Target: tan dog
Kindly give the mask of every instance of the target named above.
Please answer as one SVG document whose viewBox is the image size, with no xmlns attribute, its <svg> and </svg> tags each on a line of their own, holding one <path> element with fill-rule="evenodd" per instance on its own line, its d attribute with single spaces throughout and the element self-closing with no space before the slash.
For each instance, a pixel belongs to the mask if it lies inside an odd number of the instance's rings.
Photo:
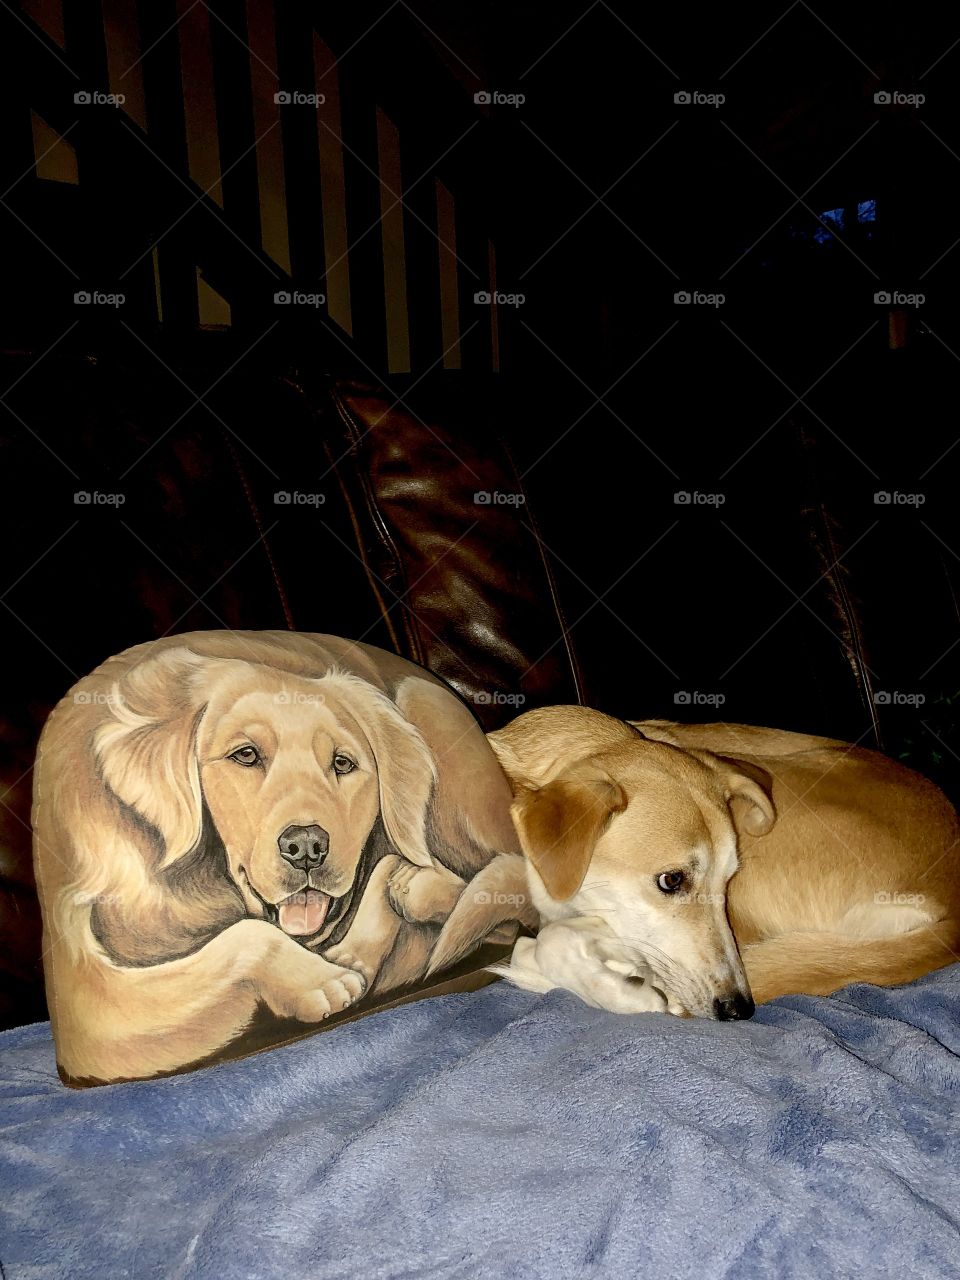
<svg viewBox="0 0 960 1280">
<path fill-rule="evenodd" d="M 475 872 L 518 846 L 506 810 L 510 789 L 489 765 L 485 740 L 471 715 L 440 684 L 401 673 L 392 697 L 370 682 L 381 678 L 361 649 L 332 637 L 204 633 L 161 641 L 149 658 L 136 648 L 104 664 L 53 712 L 41 740 L 34 821 L 45 915 L 45 945 L 53 974 L 51 1007 L 65 1076 L 78 1079 L 117 1079 L 176 1069 L 216 1054 L 247 1027 L 261 1003 L 279 1017 L 315 1023 L 373 993 L 422 978 L 441 926 Z"/>
<path fill-rule="evenodd" d="M 879 754 L 830 739 L 738 725 L 680 725 L 662 721 L 628 723 L 572 705 L 531 711 L 488 737 L 516 792 L 512 812 L 527 861 L 531 894 L 544 926 L 536 940 L 521 939 L 503 976 L 534 991 L 567 986 L 593 1004 L 622 1011 L 657 1009 L 723 1018 L 749 1017 L 757 1003 L 788 993 L 827 994 L 853 981 L 902 984 L 960 958 L 960 834 L 954 808 L 930 781 Z"/>
</svg>

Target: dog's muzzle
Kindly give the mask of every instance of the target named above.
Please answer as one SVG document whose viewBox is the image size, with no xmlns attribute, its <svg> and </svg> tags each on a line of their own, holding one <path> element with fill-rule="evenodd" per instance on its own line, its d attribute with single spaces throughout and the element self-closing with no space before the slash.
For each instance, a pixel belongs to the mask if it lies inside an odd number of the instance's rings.
<svg viewBox="0 0 960 1280">
<path fill-rule="evenodd" d="M 274 904 L 278 926 L 286 933 L 300 938 L 314 935 L 323 927 L 334 899 L 329 895 L 309 886 Z M 329 852 L 329 833 L 318 825 L 289 825 L 278 838 L 277 843 L 282 858 L 293 868 L 308 877 L 322 866 Z"/>
<path fill-rule="evenodd" d="M 755 1011 L 755 1004 L 753 998 L 737 992 L 729 996 L 716 998 L 713 1003 L 713 1009 L 714 1017 L 718 1020 L 743 1020 L 752 1018 Z"/>
<path fill-rule="evenodd" d="M 337 898 L 312 886 L 307 879 L 300 889 L 278 901 L 273 902 L 264 897 L 252 884 L 244 867 L 240 866 L 238 870 L 238 882 L 261 906 L 263 918 L 289 935 L 303 941 L 311 938 L 325 927 L 329 930 L 349 906 L 352 895 L 350 891 Z"/>
<path fill-rule="evenodd" d="M 275 905 L 279 927 L 286 933 L 298 937 L 306 937 L 315 934 L 323 927 L 334 899 L 329 895 L 314 889 L 307 889 L 295 893 Z"/>
<path fill-rule="evenodd" d="M 291 825 L 282 832 L 277 841 L 281 857 L 297 870 L 308 872 L 319 867 L 326 858 L 329 850 L 329 833 L 317 824 L 307 826 Z"/>
</svg>

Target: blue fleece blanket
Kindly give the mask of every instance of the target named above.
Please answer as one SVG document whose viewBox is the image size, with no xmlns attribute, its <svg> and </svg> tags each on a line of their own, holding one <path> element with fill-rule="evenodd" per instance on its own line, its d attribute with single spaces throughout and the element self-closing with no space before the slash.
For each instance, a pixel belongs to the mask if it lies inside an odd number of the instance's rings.
<svg viewBox="0 0 960 1280">
<path fill-rule="evenodd" d="M 58 1082 L 46 1024 L 0 1036 L 0 1258 L 4 1280 L 216 1277 L 235 1278 L 530 1277 L 957 1277 L 960 1273 L 960 964 L 900 990 L 855 986 L 830 999 L 788 998 L 761 1009 L 751 1024 L 720 1024 L 652 1015 L 627 1018 L 592 1010 L 565 992 L 537 996 L 499 984 L 474 994 L 425 1000 L 238 1062 L 167 1080 L 70 1092 Z"/>
</svg>

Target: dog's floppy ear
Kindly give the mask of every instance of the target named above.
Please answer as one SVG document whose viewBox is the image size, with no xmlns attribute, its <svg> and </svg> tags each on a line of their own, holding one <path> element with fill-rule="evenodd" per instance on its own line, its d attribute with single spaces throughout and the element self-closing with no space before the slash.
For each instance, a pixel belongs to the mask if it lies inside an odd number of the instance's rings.
<svg viewBox="0 0 960 1280">
<path fill-rule="evenodd" d="M 622 787 L 605 774 L 555 779 L 539 788 L 520 787 L 511 810 L 523 852 L 538 873 L 551 897 L 560 901 L 569 899 L 579 890 L 592 857 L 596 843 L 612 817 L 626 807 L 627 797 Z"/>
<path fill-rule="evenodd" d="M 380 812 L 386 833 L 391 843 L 404 858 L 420 867 L 432 867 L 434 863 L 428 845 L 426 826 L 428 808 L 436 781 L 436 765 L 432 752 L 417 728 L 405 717 L 390 698 L 360 677 L 338 673 L 334 677 L 341 686 L 346 682 L 351 688 L 350 709 L 362 724 L 376 759 L 379 782 Z"/>
<path fill-rule="evenodd" d="M 165 650 L 139 663 L 114 684 L 109 702 L 111 717 L 96 730 L 94 745 L 102 776 L 110 791 L 159 832 L 164 847 L 158 869 L 165 869 L 198 846 L 202 827 L 202 797 L 195 739 L 205 700 L 198 677 L 209 660 L 182 646 Z"/>
<path fill-rule="evenodd" d="M 725 794 L 738 835 L 762 836 L 768 833 L 775 824 L 777 816 L 771 793 L 772 787 L 772 777 L 763 769 L 746 761 L 718 755 L 715 759 L 724 782 Z"/>
</svg>

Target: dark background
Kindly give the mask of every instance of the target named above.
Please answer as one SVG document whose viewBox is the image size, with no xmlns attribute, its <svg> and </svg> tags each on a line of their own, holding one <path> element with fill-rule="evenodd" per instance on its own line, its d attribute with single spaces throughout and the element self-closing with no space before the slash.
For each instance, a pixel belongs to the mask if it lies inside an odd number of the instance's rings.
<svg viewBox="0 0 960 1280">
<path fill-rule="evenodd" d="M 0 326 L 5 352 L 29 357 L 5 399 L 18 516 L 9 527 L 5 625 L 14 659 L 72 636 L 71 667 L 85 666 L 157 629 L 137 602 L 72 594 L 75 573 L 129 537 L 105 524 L 116 512 L 80 513 L 101 522 L 92 540 L 71 532 L 52 553 L 59 589 L 31 569 L 67 523 L 58 504 L 74 480 L 35 482 L 50 421 L 67 433 L 103 411 L 103 403 L 56 399 L 69 383 L 54 362 L 91 357 L 125 370 L 114 419 L 133 418 L 127 466 L 185 412 L 187 426 L 205 410 L 190 399 L 227 369 L 232 376 L 211 396 L 248 468 L 278 470 L 279 441 L 254 385 L 257 372 L 286 364 L 382 375 L 414 404 L 451 389 L 512 446 L 560 588 L 591 703 L 618 713 L 774 723 L 883 745 L 952 786 L 958 747 L 952 706 L 960 688 L 955 501 L 959 336 L 956 331 L 958 129 L 956 16 L 935 5 L 641 7 L 622 4 L 442 3 L 280 7 L 277 24 L 277 83 L 310 87 L 310 34 L 317 29 L 338 59 L 350 239 L 379 218 L 375 108 L 395 121 L 402 144 L 411 372 L 389 376 L 386 366 L 382 240 L 377 230 L 350 245 L 354 332 L 347 336 L 324 315 L 276 314 L 277 269 L 260 249 L 246 5 L 210 0 L 209 9 L 224 208 L 189 188 L 177 8 L 164 0 L 126 7 L 139 21 L 148 130 L 111 106 L 74 107 L 76 86 L 109 86 L 103 15 L 125 7 L 65 0 L 62 42 L 49 39 L 42 2 L 4 11 L 4 281 Z M 291 108 L 281 120 L 294 286 L 325 287 L 316 122 Z M 317 521 L 296 552 L 316 569 L 318 589 L 291 618 L 300 627 L 360 635 L 376 622 L 341 572 L 342 538 Z M 434 176 L 456 196 L 462 369 L 442 369 Z M 82 178 L 75 185 L 38 177 L 31 111 L 75 144 Z M 486 309 L 472 299 L 487 284 L 487 241 L 496 244 L 498 289 L 525 299 L 499 308 L 499 370 Z M 204 323 L 195 270 L 231 304 L 229 327 Z M 73 306 L 76 288 L 118 289 L 128 295 L 120 314 Z M 72 681 L 63 667 L 37 691 L 38 706 L 52 702 Z M 140 572 L 139 595 L 161 594 L 168 586 L 162 568 Z M 85 648 L 82 635 L 91 609 L 114 617 Z M 522 104 L 477 104 L 479 91 L 524 96 Z M 190 604 L 176 629 L 217 624 Z M 924 296 L 918 306 L 875 302 L 880 292 Z M 718 305 L 674 302 L 681 291 L 724 298 Z M 676 102 L 679 92 L 723 96 L 721 103 Z M 161 315 L 148 250 L 158 241 Z M 176 570 L 199 593 L 185 547 Z M 88 488 L 123 466 L 103 455 L 104 476 L 84 475 Z M 923 96 L 923 102 L 877 103 L 879 93 Z M 273 537 L 295 543 L 292 512 Z M 211 509 L 218 503 L 217 476 L 203 477 Z M 851 695 L 849 667 L 871 676 Z M 877 492 L 920 497 L 878 504 Z"/>
</svg>

